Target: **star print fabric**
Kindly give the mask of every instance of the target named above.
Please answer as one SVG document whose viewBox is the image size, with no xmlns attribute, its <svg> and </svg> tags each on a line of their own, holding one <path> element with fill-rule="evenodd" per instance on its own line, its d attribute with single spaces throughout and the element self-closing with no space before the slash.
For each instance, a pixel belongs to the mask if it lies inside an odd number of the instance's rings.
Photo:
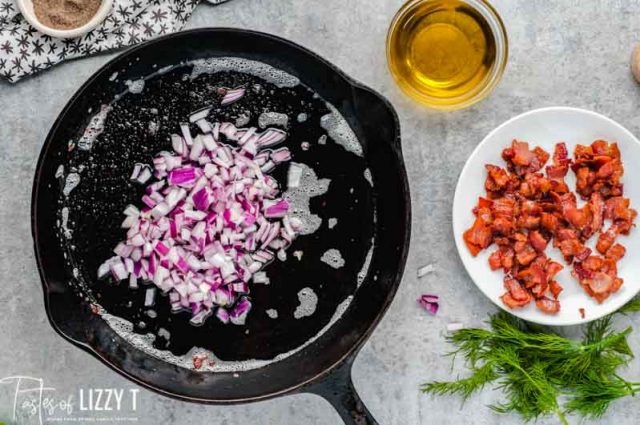
<svg viewBox="0 0 640 425">
<path fill-rule="evenodd" d="M 78 38 L 66 39 L 54 38 L 39 32 L 24 20 L 14 0 L 0 0 L 0 78 L 13 83 L 28 75 L 34 74 L 66 60 L 108 51 L 136 44 L 158 36 L 178 31 L 184 27 L 199 0 L 114 0 L 112 10 L 103 23 L 87 34 Z M 212 3 L 217 4 L 227 0 L 208 0 Z"/>
</svg>

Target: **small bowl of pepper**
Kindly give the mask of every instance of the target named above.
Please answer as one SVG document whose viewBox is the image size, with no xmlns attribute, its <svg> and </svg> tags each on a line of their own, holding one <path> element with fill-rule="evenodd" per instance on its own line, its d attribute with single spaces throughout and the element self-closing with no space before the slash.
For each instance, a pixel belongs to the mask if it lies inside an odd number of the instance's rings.
<svg viewBox="0 0 640 425">
<path fill-rule="evenodd" d="M 105 20 L 112 8 L 113 0 L 16 0 L 17 5 L 25 19 L 35 28 L 39 31 L 50 36 L 58 38 L 73 38 L 81 36 L 92 30 Z"/>
</svg>

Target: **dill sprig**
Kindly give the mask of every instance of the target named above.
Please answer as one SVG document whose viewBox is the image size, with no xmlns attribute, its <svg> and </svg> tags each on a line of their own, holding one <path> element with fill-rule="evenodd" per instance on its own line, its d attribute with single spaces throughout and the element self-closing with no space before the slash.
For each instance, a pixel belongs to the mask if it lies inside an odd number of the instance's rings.
<svg viewBox="0 0 640 425">
<path fill-rule="evenodd" d="M 448 354 L 454 358 L 462 356 L 470 373 L 453 381 L 433 381 L 421 385 L 422 392 L 433 395 L 459 395 L 464 400 L 488 385 L 501 389 L 506 397 L 503 402 L 489 407 L 499 413 L 517 413 L 526 421 L 534 420 L 542 416 L 557 415 L 562 424 L 568 424 L 566 413 L 576 414 L 586 418 L 599 418 L 604 414 L 612 402 L 620 398 L 640 392 L 640 382 L 629 382 L 618 375 L 618 369 L 633 360 L 633 353 L 628 344 L 627 337 L 632 331 L 631 326 L 618 332 L 612 328 L 612 315 L 589 323 L 585 328 L 582 339 L 578 341 L 567 338 L 548 328 L 530 324 L 503 311 L 490 316 L 488 321 L 489 329 L 472 328 L 462 329 L 447 336 L 446 340 L 456 348 Z M 636 298 L 620 309 L 617 313 L 626 314 L 640 311 L 640 298 Z M 561 406 L 559 399 L 566 400 Z"/>
</svg>

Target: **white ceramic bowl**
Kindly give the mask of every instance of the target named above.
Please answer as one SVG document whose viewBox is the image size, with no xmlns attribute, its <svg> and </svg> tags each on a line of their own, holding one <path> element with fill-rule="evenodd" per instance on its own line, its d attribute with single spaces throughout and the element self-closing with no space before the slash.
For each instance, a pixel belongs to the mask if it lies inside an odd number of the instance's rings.
<svg viewBox="0 0 640 425">
<path fill-rule="evenodd" d="M 559 296 L 561 307 L 559 314 L 549 315 L 538 310 L 533 302 L 521 309 L 508 309 L 499 298 L 505 291 L 503 284 L 503 270 L 492 272 L 488 265 L 488 258 L 495 244 L 474 257 L 470 254 L 463 240 L 463 232 L 473 224 L 474 218 L 472 211 L 479 197 L 485 195 L 484 184 L 486 173 L 484 165 L 488 163 L 505 166 L 500 154 L 504 148 L 510 145 L 513 138 L 529 142 L 531 146 L 540 146 L 552 155 L 556 142 L 565 141 L 571 157 L 576 144 L 589 144 L 598 138 L 618 143 L 625 169 L 623 178 L 624 196 L 630 198 L 633 209 L 640 209 L 640 141 L 626 129 L 614 121 L 594 112 L 570 107 L 552 107 L 530 111 L 509 120 L 488 134 L 471 155 L 461 173 L 456 189 L 453 206 L 453 230 L 458 251 L 468 273 L 480 290 L 497 305 L 510 313 L 528 321 L 542 324 L 560 326 L 584 323 L 606 315 L 621 307 L 640 291 L 640 229 L 634 227 L 629 236 L 619 236 L 617 240 L 628 249 L 625 257 L 618 262 L 619 276 L 625 280 L 623 286 L 600 305 L 588 296 L 570 274 L 571 266 L 566 265 L 558 250 L 549 244 L 545 254 L 565 267 L 556 277 L 565 290 Z M 575 178 L 571 170 L 566 179 L 569 187 L 575 190 Z M 587 245 L 593 249 L 598 236 L 594 236 Z M 584 308 L 586 314 L 584 319 L 580 316 L 579 308 Z"/>
<path fill-rule="evenodd" d="M 32 0 L 16 0 L 17 5 L 25 19 L 35 28 L 42 33 L 58 38 L 73 38 L 81 36 L 87 33 L 103 22 L 111 10 L 113 2 L 113 0 L 102 0 L 101 4 L 95 15 L 85 24 L 79 27 L 67 30 L 56 29 L 46 26 L 39 21 L 35 15 Z"/>
</svg>

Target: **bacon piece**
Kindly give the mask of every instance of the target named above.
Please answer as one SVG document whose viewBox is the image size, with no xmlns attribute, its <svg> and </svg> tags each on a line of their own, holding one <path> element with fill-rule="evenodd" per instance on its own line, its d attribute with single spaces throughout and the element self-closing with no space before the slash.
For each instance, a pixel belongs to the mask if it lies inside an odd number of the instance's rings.
<svg viewBox="0 0 640 425">
<path fill-rule="evenodd" d="M 637 216 L 637 211 L 633 209 L 629 208 L 630 202 L 629 198 L 624 198 L 620 196 L 608 198 L 605 204 L 604 217 L 611 220 L 620 221 L 627 223 L 632 223 Z"/>
<path fill-rule="evenodd" d="M 513 190 L 514 186 L 517 186 L 519 183 L 518 179 L 507 173 L 507 171 L 500 167 L 489 164 L 488 163 L 485 167 L 487 171 L 487 177 L 485 181 L 485 189 L 489 192 L 494 192 L 499 194 L 500 192 Z"/>
<path fill-rule="evenodd" d="M 532 150 L 529 149 L 528 143 L 519 141 L 514 139 L 510 148 L 503 150 L 502 157 L 507 163 L 510 170 L 521 176 L 527 173 L 534 173 L 540 170 L 548 160 L 549 154 L 541 148 L 537 147 Z"/>
<path fill-rule="evenodd" d="M 613 278 L 607 274 L 603 272 L 595 272 L 593 278 L 584 280 L 586 284 L 588 284 L 593 293 L 598 294 L 603 294 L 609 292 L 613 284 Z"/>
<path fill-rule="evenodd" d="M 560 142 L 555 145 L 554 152 L 552 159 L 553 165 L 558 166 L 569 167 L 572 161 L 568 156 L 568 151 L 565 142 Z M 568 167 L 567 170 L 568 173 Z M 566 176 L 566 171 L 565 174 Z"/>
<path fill-rule="evenodd" d="M 502 268 L 501 259 L 502 255 L 500 249 L 494 251 L 489 257 L 488 261 L 491 269 L 492 270 L 494 271 L 499 269 Z"/>
<path fill-rule="evenodd" d="M 612 247 L 619 232 L 618 226 L 614 223 L 604 232 L 599 235 L 598 240 L 596 245 L 596 249 L 602 254 L 604 254 Z"/>
<path fill-rule="evenodd" d="M 592 223 L 592 216 L 590 208 L 586 205 L 581 208 L 577 208 L 576 203 L 576 196 L 572 193 L 567 193 L 560 196 L 554 193 L 552 195 L 561 206 L 563 218 L 571 225 L 578 230 L 581 231 Z"/>
<path fill-rule="evenodd" d="M 514 299 L 512 295 L 508 292 L 506 293 L 500 297 L 504 304 L 511 308 L 511 309 L 520 308 L 526 305 L 531 301 L 531 297 L 529 295 L 529 298 L 525 300 L 518 300 Z"/>
<path fill-rule="evenodd" d="M 463 235 L 464 241 L 472 255 L 475 256 L 482 250 L 488 247 L 492 241 L 492 232 L 491 228 L 483 218 L 477 217 L 472 227 L 465 231 Z"/>
<path fill-rule="evenodd" d="M 545 270 L 546 270 L 546 279 L 549 281 L 553 279 L 555 275 L 561 271 L 564 267 L 560 264 L 551 260 L 550 259 L 547 263 Z"/>
<path fill-rule="evenodd" d="M 617 159 L 621 158 L 621 156 L 617 143 L 609 143 L 605 140 L 599 139 L 592 143 L 591 147 L 595 155 L 607 156 L 612 158 Z"/>
<path fill-rule="evenodd" d="M 589 146 L 585 146 L 577 145 L 574 153 L 575 159 L 572 167 L 576 175 L 577 181 L 576 190 L 583 198 L 588 199 L 592 193 L 599 192 L 603 197 L 620 196 L 622 193 L 622 185 L 620 181 L 624 171 L 621 160 L 619 150 L 616 143 L 611 143 L 601 140 L 596 140 Z"/>
<path fill-rule="evenodd" d="M 477 206 L 473 210 L 474 215 L 479 218 L 480 218 L 485 222 L 490 224 L 493 220 L 493 216 L 491 210 L 493 203 L 491 200 L 481 197 L 480 196 Z"/>
<path fill-rule="evenodd" d="M 555 299 L 557 299 L 559 295 L 563 290 L 562 286 L 556 281 L 554 280 L 549 283 L 549 289 Z"/>
<path fill-rule="evenodd" d="M 545 177 L 540 173 L 530 173 L 525 175 L 519 189 L 519 194 L 528 199 L 538 199 L 550 192 L 553 186 L 551 181 Z"/>
<path fill-rule="evenodd" d="M 583 196 L 586 197 L 591 195 L 593 185 L 596 179 L 595 173 L 591 171 L 588 167 L 580 167 L 575 171 L 576 177 L 576 191 Z"/>
<path fill-rule="evenodd" d="M 517 301 L 526 301 L 530 300 L 530 296 L 528 292 L 522 286 L 517 280 L 510 278 L 504 278 L 504 286 L 513 299 Z"/>
<path fill-rule="evenodd" d="M 525 287 L 530 288 L 541 285 L 546 285 L 548 280 L 547 278 L 547 274 L 542 265 L 538 264 L 532 264 L 532 265 L 518 272 L 516 276 L 519 280 L 525 284 Z"/>
<path fill-rule="evenodd" d="M 626 249 L 622 245 L 618 244 L 615 244 L 608 249 L 605 254 L 605 258 L 614 260 L 616 262 L 623 258 L 626 253 Z"/>
<path fill-rule="evenodd" d="M 514 245 L 514 247 L 516 258 L 517 263 L 521 265 L 526 266 L 532 262 L 537 256 L 536 250 L 528 243 L 519 242 Z"/>
<path fill-rule="evenodd" d="M 566 193 L 570 191 L 564 179 L 568 172 L 571 161 L 568 157 L 568 152 L 565 143 L 558 143 L 555 147 L 553 157 L 553 165 L 549 166 L 545 168 L 548 179 L 551 181 L 552 190 L 556 193 Z"/>
<path fill-rule="evenodd" d="M 536 300 L 536 306 L 542 311 L 547 314 L 557 314 L 560 310 L 560 304 L 557 300 L 551 299 L 544 297 L 542 297 Z"/>
<path fill-rule="evenodd" d="M 591 254 L 591 249 L 585 246 L 577 239 L 568 239 L 560 242 L 559 247 L 562 254 L 567 262 L 567 263 L 571 263 L 574 259 L 577 261 L 582 261 L 586 258 Z"/>
<path fill-rule="evenodd" d="M 501 268 L 507 273 L 511 272 L 514 262 L 514 252 L 512 248 L 507 246 L 502 246 L 490 255 L 489 259 L 489 263 L 492 270 L 497 270 Z"/>
<path fill-rule="evenodd" d="M 552 233 L 556 231 L 557 230 L 559 225 L 559 221 L 557 217 L 552 214 L 551 214 L 544 212 L 541 215 L 541 226 L 545 229 Z"/>
<path fill-rule="evenodd" d="M 539 231 L 535 230 L 529 232 L 529 242 L 532 246 L 535 249 L 540 252 L 544 252 L 549 241 L 545 239 Z"/>
<path fill-rule="evenodd" d="M 605 203 L 601 194 L 597 192 L 591 194 L 590 200 L 588 204 L 588 207 L 591 213 L 592 219 L 590 225 L 585 228 L 582 232 L 581 236 L 583 240 L 587 240 L 596 233 L 601 231 L 604 221 L 605 207 Z"/>
<path fill-rule="evenodd" d="M 501 217 L 509 220 L 513 220 L 515 212 L 516 206 L 516 201 L 506 197 L 493 200 L 492 205 L 492 212 L 495 217 Z"/>
<path fill-rule="evenodd" d="M 610 258 L 604 258 L 597 256 L 590 256 L 580 264 L 574 265 L 573 275 L 579 280 L 581 285 L 587 294 L 594 298 L 600 303 L 607 299 L 610 295 L 618 290 L 623 285 L 623 280 L 617 276 L 617 269 L 615 260 Z"/>
<path fill-rule="evenodd" d="M 523 229 L 530 229 L 528 230 L 539 229 L 541 221 L 541 217 L 531 216 L 525 215 L 521 215 L 516 222 L 516 227 Z"/>
</svg>

